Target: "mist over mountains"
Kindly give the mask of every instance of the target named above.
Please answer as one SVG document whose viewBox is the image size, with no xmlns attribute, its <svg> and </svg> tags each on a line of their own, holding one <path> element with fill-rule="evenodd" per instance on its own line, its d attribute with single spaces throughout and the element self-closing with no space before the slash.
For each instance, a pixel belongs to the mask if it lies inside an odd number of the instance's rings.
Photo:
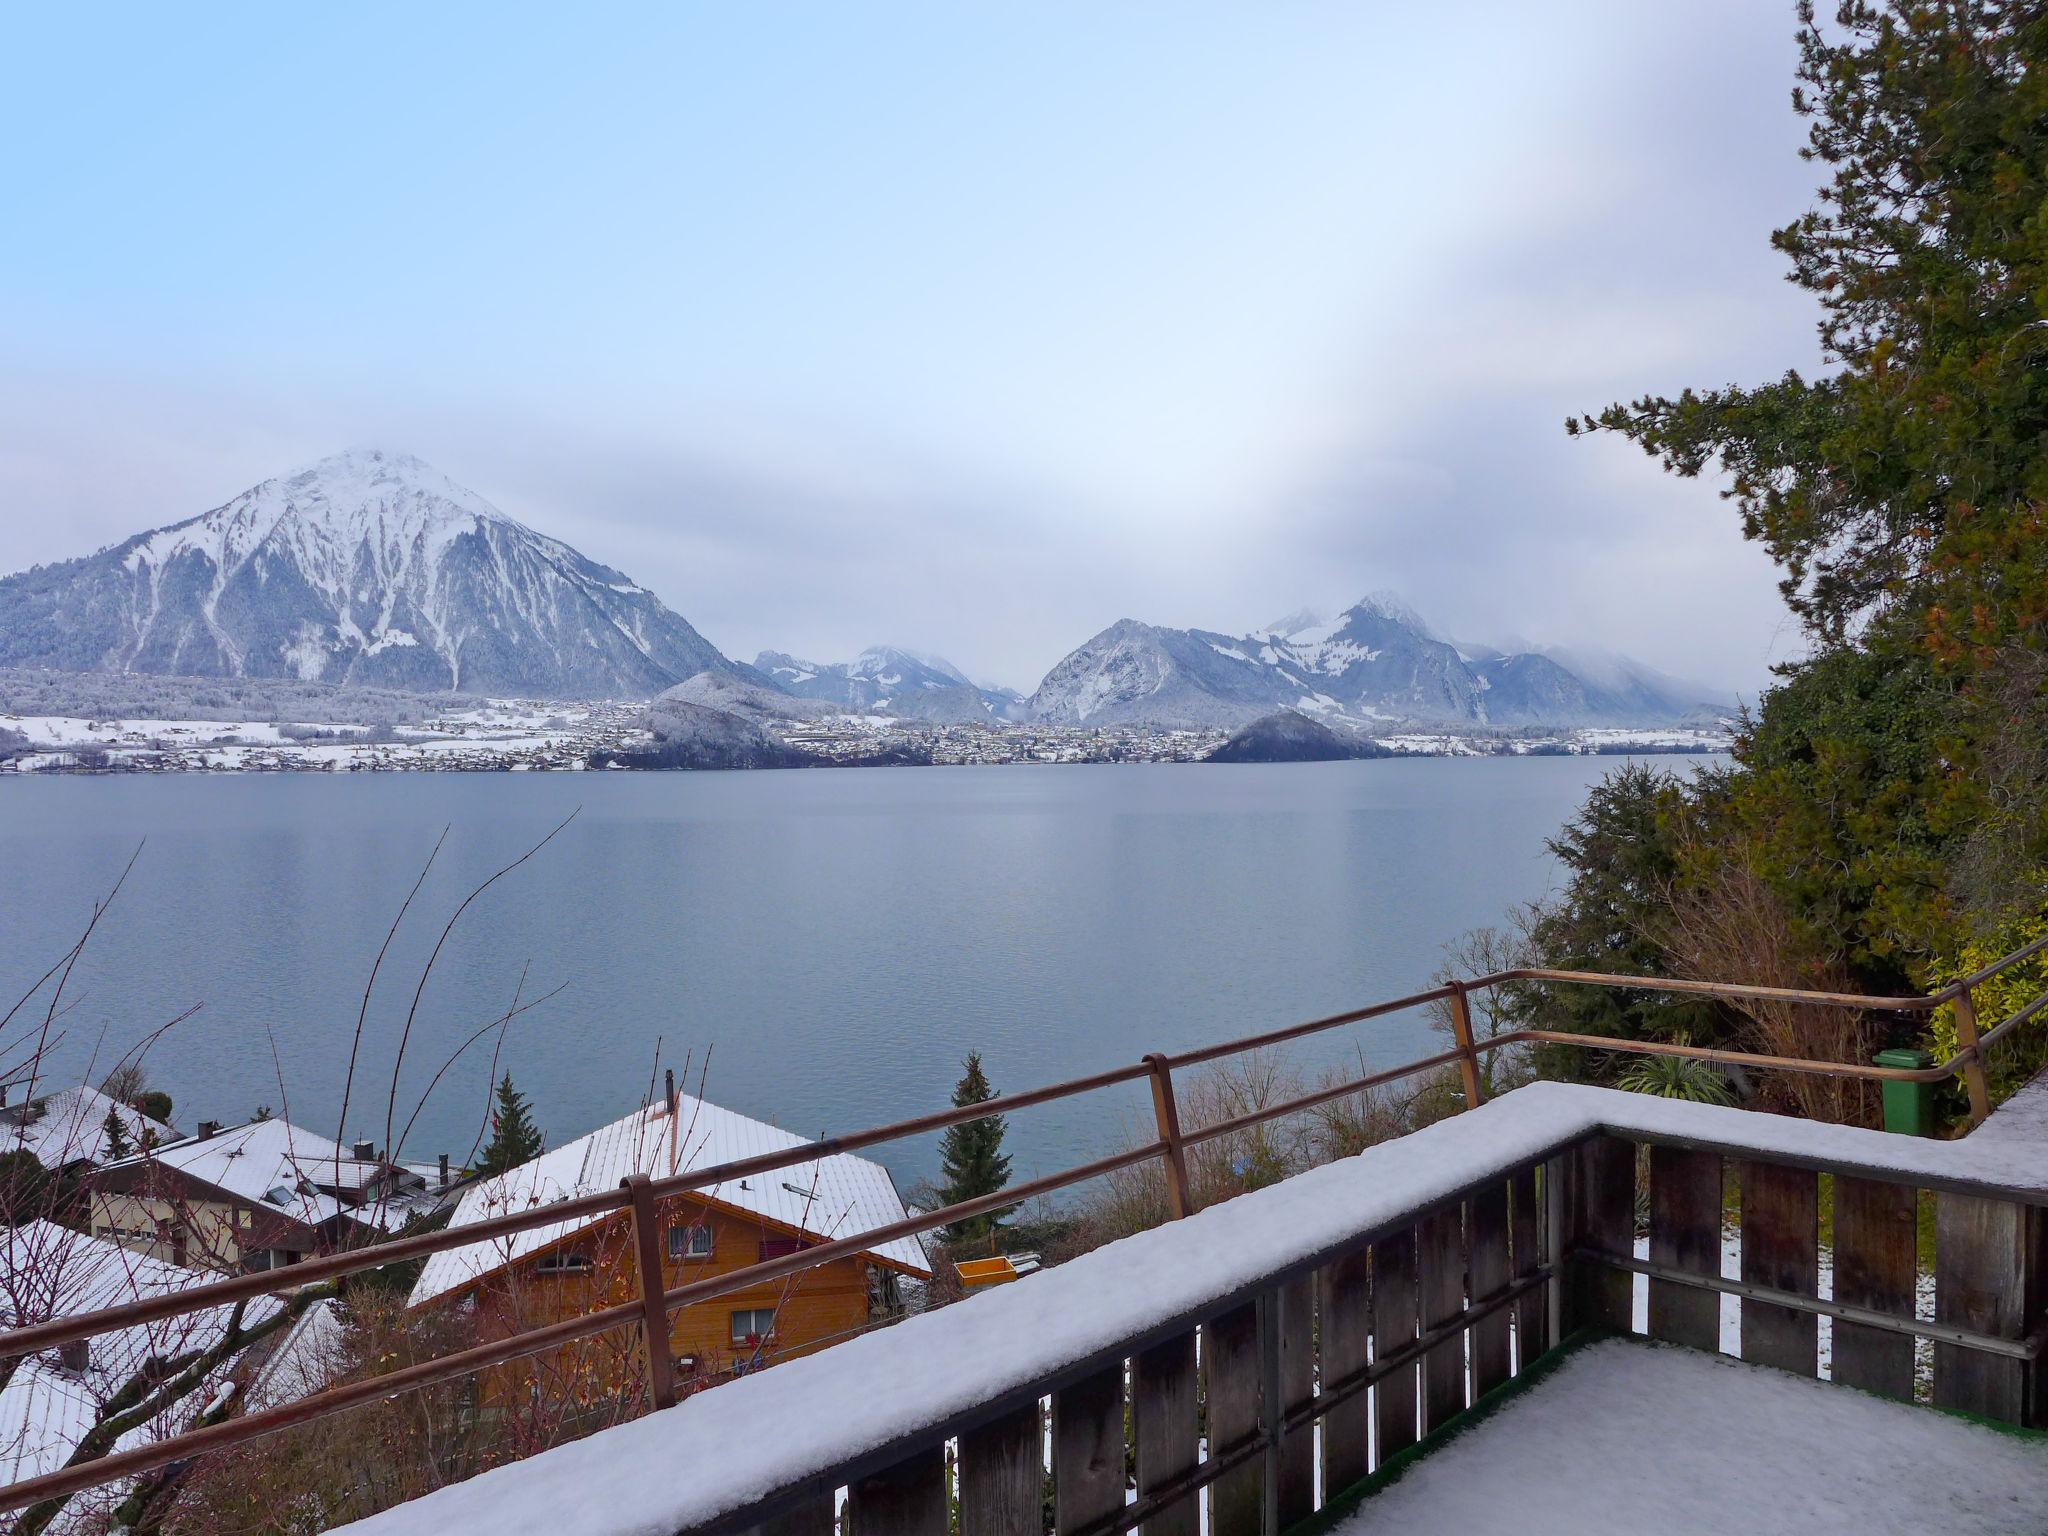
<svg viewBox="0 0 2048 1536">
<path fill-rule="evenodd" d="M 223 506 L 88 555 L 0 579 L 0 665 L 80 672 L 292 680 L 559 698 L 649 698 L 703 675 L 743 686 L 757 715 L 765 692 L 821 710 L 932 721 L 1234 729 L 1283 708 L 1354 730 L 1410 723 L 1488 728 L 1664 725 L 1725 715 L 1729 699 L 1621 658 L 1453 643 L 1388 594 L 1366 598 L 1332 619 L 1302 611 L 1244 636 L 1120 620 L 1060 659 L 1030 696 L 977 683 L 939 655 L 880 645 L 849 661 L 817 663 L 770 649 L 747 665 L 729 659 L 646 588 L 560 542 L 529 529 L 415 457 L 359 448 L 254 487 Z"/>
</svg>

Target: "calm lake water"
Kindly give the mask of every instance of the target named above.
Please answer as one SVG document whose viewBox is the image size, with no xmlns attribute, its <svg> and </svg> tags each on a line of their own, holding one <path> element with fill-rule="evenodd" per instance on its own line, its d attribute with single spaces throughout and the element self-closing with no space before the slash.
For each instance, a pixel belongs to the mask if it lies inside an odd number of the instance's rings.
<svg viewBox="0 0 2048 1536">
<path fill-rule="evenodd" d="M 1074 766 L 699 774 L 20 777 L 0 782 L 0 988 L 9 1004 L 67 947 L 139 842 L 141 858 L 71 982 L 56 1077 L 98 1070 L 157 1024 L 199 1004 L 150 1054 L 150 1076 L 175 1096 L 178 1123 L 239 1120 L 264 1103 L 332 1133 L 362 990 L 380 942 L 443 826 L 448 840 L 387 958 L 371 1003 L 348 1131 L 382 1141 L 396 1045 L 428 950 L 464 893 L 574 810 L 580 814 L 548 847 L 473 903 L 449 939 L 421 1000 L 397 1093 L 400 1126 L 456 1043 L 507 1005 L 525 967 L 527 995 L 563 990 L 511 1025 L 503 1055 L 553 1144 L 628 1111 L 646 1094 L 656 1063 L 710 1062 L 706 1096 L 806 1134 L 852 1129 L 942 1106 L 967 1048 L 980 1049 L 996 1086 L 1017 1089 L 1425 987 L 1446 941 L 1553 887 L 1558 873 L 1542 844 L 1618 759 L 1528 758 L 1247 766 Z M 1138 1111 L 1137 1099 L 1104 1094 L 1013 1115 L 1010 1140 L 1018 1178 L 1106 1151 Z M 468 1154 L 484 1107 L 489 1039 L 445 1075 L 406 1142 L 408 1155 Z M 1370 1022 L 1297 1050 L 1302 1071 L 1357 1057 L 1388 1065 L 1435 1048 L 1416 1014 Z M 932 1172 L 930 1142 L 880 1152 L 903 1183 Z"/>
</svg>

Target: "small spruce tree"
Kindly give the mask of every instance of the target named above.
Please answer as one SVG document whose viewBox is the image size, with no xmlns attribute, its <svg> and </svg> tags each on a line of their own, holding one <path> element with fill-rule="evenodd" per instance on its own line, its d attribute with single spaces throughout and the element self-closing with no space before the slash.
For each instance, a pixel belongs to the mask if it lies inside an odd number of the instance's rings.
<svg viewBox="0 0 2048 1536">
<path fill-rule="evenodd" d="M 128 1157 L 133 1149 L 126 1127 L 116 1109 L 110 1106 L 103 1123 L 104 1143 L 104 1161 L 113 1161 Z"/>
<path fill-rule="evenodd" d="M 1010 1158 L 1001 1151 L 1006 1129 L 1004 1116 L 996 1115 L 952 1126 L 945 1132 L 941 1146 L 941 1204 L 950 1205 L 997 1192 L 1009 1182 Z M 954 1091 L 953 1104 L 963 1106 L 984 1103 L 997 1096 L 983 1072 L 979 1052 L 970 1052 L 965 1059 L 963 1074 Z M 1002 1220 L 1015 1206 L 954 1223 L 945 1229 L 946 1241 L 956 1245 L 992 1236 Z"/>
<path fill-rule="evenodd" d="M 528 1100 L 514 1086 L 508 1071 L 495 1090 L 496 1103 L 491 1118 L 492 1136 L 474 1170 L 480 1175 L 487 1176 L 501 1173 L 530 1161 L 543 1151 L 543 1139 L 533 1120 Z"/>
</svg>

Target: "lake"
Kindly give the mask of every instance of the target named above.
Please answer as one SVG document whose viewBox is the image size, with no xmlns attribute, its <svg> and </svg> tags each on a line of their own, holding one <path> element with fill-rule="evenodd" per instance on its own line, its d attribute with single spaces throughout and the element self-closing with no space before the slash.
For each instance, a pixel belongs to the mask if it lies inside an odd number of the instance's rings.
<svg viewBox="0 0 2048 1536">
<path fill-rule="evenodd" d="M 997 1088 L 1022 1088 L 1423 988 L 1451 939 L 1552 888 L 1559 874 L 1543 843 L 1620 758 L 1411 759 L 1265 766 L 1042 766 L 681 774 L 24 776 L 0 781 L 0 985 L 9 1004 L 71 943 L 138 843 L 141 857 L 69 984 L 54 1080 L 97 1074 L 150 1029 L 197 1005 L 149 1054 L 150 1078 L 173 1095 L 181 1129 L 205 1117 L 236 1123 L 264 1104 L 332 1135 L 364 985 L 379 946 L 443 827 L 448 838 L 387 956 L 369 1010 L 347 1131 L 383 1142 L 394 1054 L 427 954 L 462 896 L 573 811 L 577 818 L 537 855 L 477 898 L 448 939 L 419 1004 L 397 1093 L 399 1127 L 461 1039 L 505 1009 L 526 970 L 525 996 L 561 991 L 509 1025 L 502 1056 L 554 1145 L 640 1104 L 661 1062 L 707 1072 L 706 1097 L 806 1134 L 850 1130 L 943 1106 L 968 1048 L 979 1049 Z M 1013 1115 L 1009 1140 L 1018 1178 L 1102 1153 L 1139 1114 L 1138 1099 L 1108 1093 Z M 444 1076 L 404 1144 L 408 1156 L 468 1155 L 482 1121 L 491 1037 Z M 1417 1013 L 1374 1021 L 1297 1048 L 1293 1064 L 1309 1074 L 1340 1061 L 1389 1065 L 1438 1047 Z M 934 1170 L 929 1140 L 878 1151 L 904 1184 Z"/>
</svg>

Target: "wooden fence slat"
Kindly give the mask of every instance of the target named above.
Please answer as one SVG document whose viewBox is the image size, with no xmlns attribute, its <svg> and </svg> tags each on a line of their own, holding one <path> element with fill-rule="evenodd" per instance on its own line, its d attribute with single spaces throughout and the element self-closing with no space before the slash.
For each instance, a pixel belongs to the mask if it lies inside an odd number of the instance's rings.
<svg viewBox="0 0 2048 1536">
<path fill-rule="evenodd" d="M 1391 1235 L 1372 1246 L 1372 1297 L 1375 1358 L 1383 1358 L 1413 1343 L 1417 1336 L 1416 1237 L 1412 1229 Z M 1393 1454 L 1417 1442 L 1418 1366 L 1395 1371 L 1375 1384 L 1376 1466 L 1383 1465 Z"/>
<path fill-rule="evenodd" d="M 1139 1353 L 1133 1360 L 1132 1410 L 1136 1484 L 1142 1498 L 1193 1469 L 1199 1461 L 1201 1431 L 1196 1334 L 1191 1331 Z M 1143 1523 L 1141 1536 L 1197 1536 L 1199 1521 L 1199 1493 L 1182 1500 Z"/>
<path fill-rule="evenodd" d="M 1055 1527 L 1064 1536 L 1123 1507 L 1126 1488 L 1126 1457 L 1123 1368 L 1121 1362 L 1054 1393 L 1052 1425 Z"/>
<path fill-rule="evenodd" d="M 2014 1340 L 2025 1336 L 2028 1295 L 2040 1282 L 2028 1276 L 2031 1214 L 2015 1202 L 1943 1192 L 1936 1194 L 1936 1319 L 1981 1333 Z M 1939 1342 L 1934 1345 L 1934 1405 L 2016 1424 L 2027 1422 L 2027 1363 Z"/>
<path fill-rule="evenodd" d="M 832 1536 L 835 1519 L 835 1494 L 827 1491 L 806 1499 L 793 1509 L 750 1529 L 748 1536 Z"/>
<path fill-rule="evenodd" d="M 1368 1366 L 1372 1327 L 1369 1249 L 1362 1247 L 1338 1258 L 1319 1273 L 1320 1311 L 1319 1327 L 1321 1375 L 1327 1385 Z M 1370 1469 L 1370 1393 L 1360 1392 L 1330 1410 L 1320 1421 L 1325 1502 L 1367 1475 Z"/>
<path fill-rule="evenodd" d="M 1914 1316 L 1917 1260 L 1917 1191 L 1909 1185 L 1837 1175 L 1833 1181 L 1833 1299 L 1906 1319 Z M 1914 1345 L 1911 1337 L 1837 1319 L 1832 1326 L 1831 1377 L 1839 1383 L 1911 1402 L 1914 1394 Z"/>
<path fill-rule="evenodd" d="M 1280 1286 L 1280 1383 L 1283 1407 L 1290 1410 L 1313 1399 L 1315 1394 L 1316 1278 L 1310 1272 Z M 1315 1438 L 1312 1421 L 1283 1437 L 1279 1450 L 1279 1521 L 1283 1530 L 1312 1515 L 1315 1507 Z"/>
<path fill-rule="evenodd" d="M 1248 1303 L 1219 1316 L 1203 1327 L 1203 1356 L 1210 1456 L 1235 1449 L 1259 1434 L 1261 1364 L 1256 1303 Z M 1210 1536 L 1259 1536 L 1262 1524 L 1263 1458 L 1255 1456 L 1211 1483 Z"/>
<path fill-rule="evenodd" d="M 1575 1158 L 1570 1157 L 1566 1206 L 1570 1244 L 1592 1253 L 1629 1257 L 1633 1251 L 1635 1145 L 1614 1136 L 1595 1136 L 1580 1144 Z M 1587 1326 L 1627 1333 L 1632 1317 L 1632 1275 L 1607 1265 L 1584 1261 L 1574 1264 L 1565 1326 L 1567 1333 Z"/>
<path fill-rule="evenodd" d="M 846 1536 L 948 1536 L 949 1510 L 944 1447 L 936 1445 L 849 1487 Z"/>
<path fill-rule="evenodd" d="M 1723 1169 L 1719 1153 L 1655 1146 L 1650 1149 L 1650 1219 L 1649 1256 L 1652 1261 L 1691 1273 L 1718 1277 L 1721 1272 Z M 1709 1351 L 1718 1349 L 1720 1299 L 1717 1293 L 1651 1278 L 1648 1289 L 1648 1332 L 1652 1337 Z"/>
<path fill-rule="evenodd" d="M 1513 1275 L 1517 1281 L 1536 1275 L 1544 1261 L 1539 1242 L 1540 1210 L 1535 1167 L 1516 1170 L 1509 1180 L 1510 1204 L 1511 1262 Z M 1517 1371 L 1525 1369 L 1550 1347 L 1546 1324 L 1547 1307 L 1541 1290 L 1531 1289 L 1513 1305 Z"/>
<path fill-rule="evenodd" d="M 1751 1161 L 1740 1162 L 1741 1196 L 1741 1273 L 1743 1280 L 1811 1297 L 1818 1295 L 1818 1174 L 1811 1170 Z M 1746 1299 L 1741 1304 L 1741 1358 L 1808 1376 L 1817 1374 L 1818 1319 L 1815 1314 Z"/>
<path fill-rule="evenodd" d="M 1036 1402 L 959 1436 L 959 1536 L 1043 1536 L 1043 1432 L 1039 1406 Z"/>
<path fill-rule="evenodd" d="M 1500 1182 L 1474 1194 L 1466 1207 L 1470 1298 L 1475 1306 L 1501 1295 L 1510 1281 L 1510 1202 L 1508 1185 Z M 1470 1326 L 1472 1390 L 1474 1400 L 1507 1380 L 1510 1376 L 1509 1311 L 1504 1307 L 1476 1321 Z"/>
<path fill-rule="evenodd" d="M 1455 1207 L 1428 1215 L 1417 1226 L 1419 1322 L 1422 1331 L 1455 1321 L 1462 1312 L 1465 1278 L 1461 1208 Z M 1423 1367 L 1424 1433 L 1432 1432 L 1462 1411 L 1466 1405 L 1465 1337 L 1462 1330 L 1425 1353 Z"/>
</svg>

